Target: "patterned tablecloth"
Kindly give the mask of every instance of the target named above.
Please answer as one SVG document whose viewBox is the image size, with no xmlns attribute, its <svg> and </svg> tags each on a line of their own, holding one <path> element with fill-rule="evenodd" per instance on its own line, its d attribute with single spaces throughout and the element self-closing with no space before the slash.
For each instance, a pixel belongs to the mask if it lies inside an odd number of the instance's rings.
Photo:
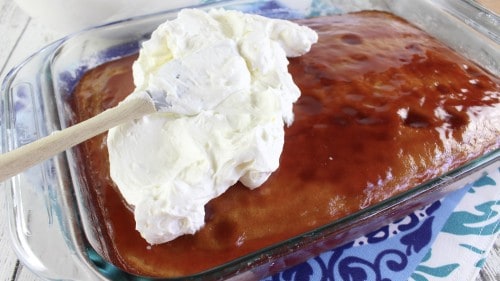
<svg viewBox="0 0 500 281">
<path fill-rule="evenodd" d="M 299 265 L 263 280 L 269 281 L 292 280 L 412 280 L 416 281 L 431 280 L 473 280 L 482 266 L 488 252 L 500 231 L 500 166 L 492 172 L 484 174 L 479 180 L 467 185 L 442 199 L 416 211 L 402 219 L 335 249 L 324 253 Z"/>
</svg>

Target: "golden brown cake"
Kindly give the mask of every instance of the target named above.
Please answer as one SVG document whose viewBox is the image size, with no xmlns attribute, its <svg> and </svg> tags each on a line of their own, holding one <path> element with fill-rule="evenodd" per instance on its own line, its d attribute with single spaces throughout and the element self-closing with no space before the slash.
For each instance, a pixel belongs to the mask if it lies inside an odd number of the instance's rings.
<svg viewBox="0 0 500 281">
<path fill-rule="evenodd" d="M 165 244 L 149 246 L 135 230 L 133 214 L 120 195 L 109 176 L 105 133 L 81 145 L 82 164 L 97 219 L 101 225 L 103 240 L 111 251 L 102 254 L 118 266 L 131 273 L 148 276 L 181 276 L 200 272 L 318 227 L 379 202 L 446 172 L 499 147 L 500 129 L 491 117 L 500 115 L 500 79 L 491 75 L 402 19 L 383 12 L 361 12 L 351 14 L 310 19 L 299 21 L 318 31 L 320 41 L 304 56 L 290 60 L 289 69 L 302 92 L 302 96 L 294 107 L 295 123 L 286 129 L 284 150 L 281 157 L 280 167 L 262 187 L 252 191 L 238 184 L 206 206 L 206 226 L 194 235 L 187 235 Z M 78 121 L 82 121 L 116 104 L 133 90 L 131 65 L 136 57 L 131 56 L 99 66 L 85 74 L 74 92 L 73 109 Z"/>
</svg>

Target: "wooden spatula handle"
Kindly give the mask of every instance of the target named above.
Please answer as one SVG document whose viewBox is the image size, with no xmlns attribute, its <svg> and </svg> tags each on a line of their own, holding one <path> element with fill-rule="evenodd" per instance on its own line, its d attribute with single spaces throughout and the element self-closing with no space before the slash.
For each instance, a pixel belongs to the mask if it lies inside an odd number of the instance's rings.
<svg viewBox="0 0 500 281">
<path fill-rule="evenodd" d="M 0 182 L 5 180 L 67 149 L 108 130 L 122 123 L 156 112 L 154 104 L 152 100 L 141 98 L 135 98 L 126 100 L 115 107 L 107 110 L 96 116 L 60 131 L 57 131 L 45 137 L 4 154 L 0 155 Z"/>
</svg>

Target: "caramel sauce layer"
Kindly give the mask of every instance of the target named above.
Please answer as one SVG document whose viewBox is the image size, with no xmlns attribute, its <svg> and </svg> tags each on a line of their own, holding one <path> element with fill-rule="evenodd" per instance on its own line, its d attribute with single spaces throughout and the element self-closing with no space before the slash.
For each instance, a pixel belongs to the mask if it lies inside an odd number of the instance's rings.
<svg viewBox="0 0 500 281">
<path fill-rule="evenodd" d="M 206 206 L 206 226 L 195 235 L 187 235 L 165 244 L 150 247 L 136 231 L 132 212 L 124 202 L 110 178 L 105 133 L 79 146 L 92 206 L 102 230 L 102 241 L 107 249 L 103 255 L 128 272 L 149 276 L 181 276 L 200 272 L 262 248 L 311 230 L 374 204 L 444 173 L 498 147 L 500 142 L 499 113 L 500 81 L 405 21 L 384 12 L 363 12 L 352 14 L 301 20 L 319 33 L 319 41 L 308 54 L 290 60 L 289 70 L 303 94 L 294 107 L 295 121 L 286 131 L 285 144 L 279 168 L 264 185 L 253 192 L 238 184 Z M 116 104 L 133 90 L 131 65 L 136 57 L 132 56 L 104 64 L 86 73 L 75 90 L 73 104 L 76 122 L 84 120 Z"/>
</svg>

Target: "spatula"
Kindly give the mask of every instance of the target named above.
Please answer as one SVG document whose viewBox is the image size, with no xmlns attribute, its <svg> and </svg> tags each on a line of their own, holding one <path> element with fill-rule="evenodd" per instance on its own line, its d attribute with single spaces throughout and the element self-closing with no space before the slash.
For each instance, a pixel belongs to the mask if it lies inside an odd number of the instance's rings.
<svg viewBox="0 0 500 281">
<path fill-rule="evenodd" d="M 135 97 L 127 99 L 122 102 L 115 107 L 109 109 L 91 118 L 67 128 L 53 133 L 45 137 L 20 147 L 16 149 L 0 155 L 0 183 L 19 173 L 61 152 L 110 129 L 120 124 L 143 117 L 144 116 L 158 111 L 161 106 L 156 103 L 149 93 L 145 92 L 134 93 Z"/>
</svg>

